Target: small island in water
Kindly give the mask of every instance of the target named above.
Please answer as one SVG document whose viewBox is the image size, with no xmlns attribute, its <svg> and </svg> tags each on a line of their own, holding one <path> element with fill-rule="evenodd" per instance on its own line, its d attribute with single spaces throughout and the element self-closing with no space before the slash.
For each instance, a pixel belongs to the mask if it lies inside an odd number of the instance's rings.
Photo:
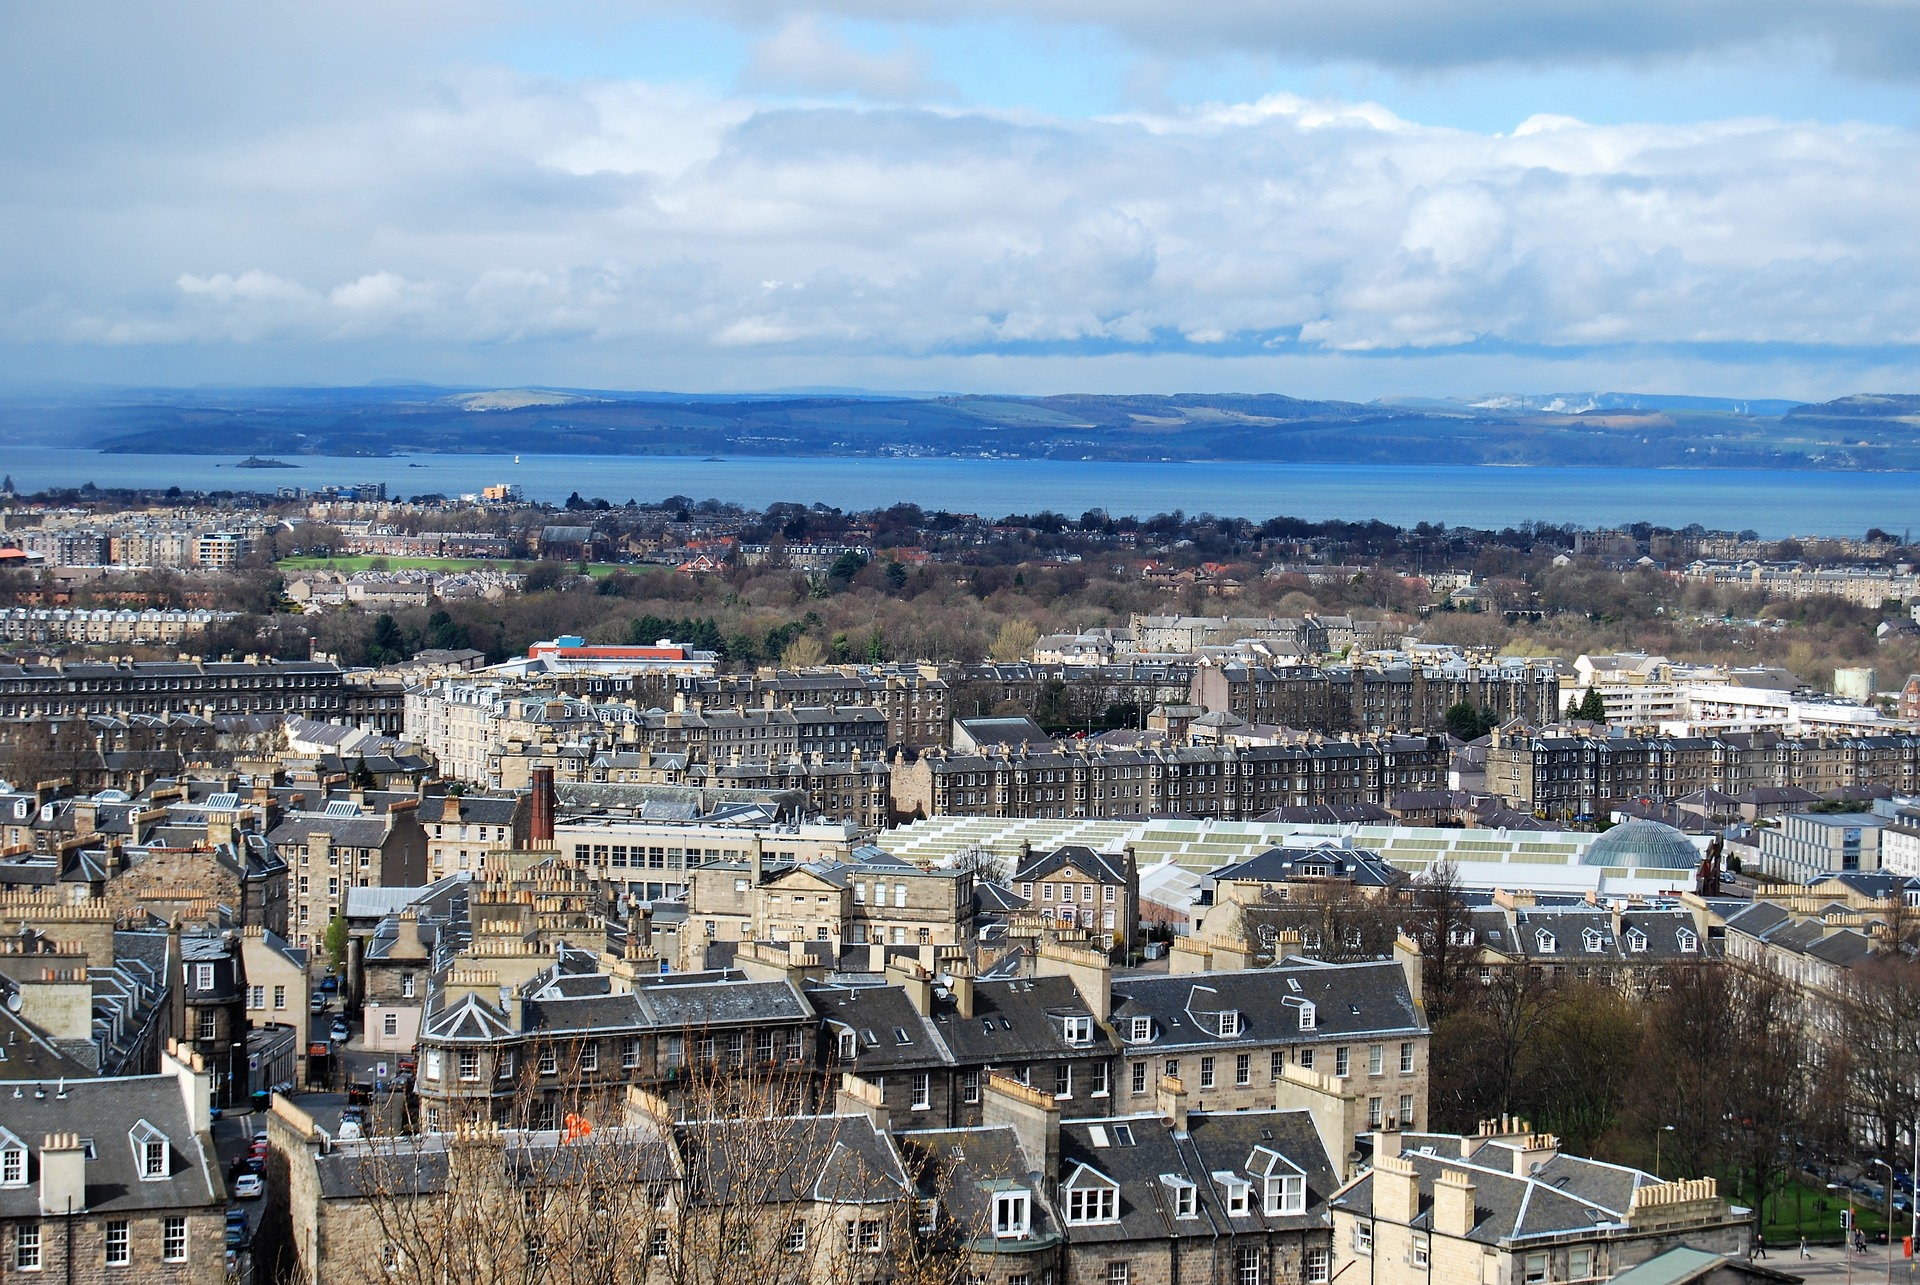
<svg viewBox="0 0 1920 1285">
<path fill-rule="evenodd" d="M 255 455 L 250 455 L 233 467 L 247 469 L 292 469 L 300 466 L 272 458 L 262 458 Z"/>
</svg>

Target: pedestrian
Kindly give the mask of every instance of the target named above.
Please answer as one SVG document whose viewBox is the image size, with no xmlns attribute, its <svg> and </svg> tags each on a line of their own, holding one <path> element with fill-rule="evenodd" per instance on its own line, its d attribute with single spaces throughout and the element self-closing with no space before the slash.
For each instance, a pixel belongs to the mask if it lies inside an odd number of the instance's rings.
<svg viewBox="0 0 1920 1285">
<path fill-rule="evenodd" d="M 1763 1259 L 1767 1257 L 1765 1238 L 1763 1233 L 1756 1232 L 1754 1244 L 1754 1258 Z"/>
<path fill-rule="evenodd" d="M 1812 1258 L 1805 1235 L 1800 1236 L 1799 1253 L 1799 1257 L 1803 1260 L 1809 1260 Z"/>
<path fill-rule="evenodd" d="M 1856 1228 L 1853 1234 L 1853 1239 L 1854 1247 L 1857 1253 L 1864 1254 L 1867 1252 L 1866 1238 L 1863 1230 Z"/>
</svg>

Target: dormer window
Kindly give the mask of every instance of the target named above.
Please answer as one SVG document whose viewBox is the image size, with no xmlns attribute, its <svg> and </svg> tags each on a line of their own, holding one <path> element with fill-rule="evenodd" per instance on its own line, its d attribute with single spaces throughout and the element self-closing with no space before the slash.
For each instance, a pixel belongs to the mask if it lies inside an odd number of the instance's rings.
<svg viewBox="0 0 1920 1285">
<path fill-rule="evenodd" d="M 1161 1174 L 1160 1181 L 1167 1190 L 1168 1205 L 1176 1219 L 1191 1219 L 1197 1217 L 1197 1188 L 1193 1183 L 1177 1175 Z"/>
<path fill-rule="evenodd" d="M 1268 1175 L 1265 1181 L 1265 1213 L 1269 1215 L 1298 1215 L 1305 1213 L 1305 1179 L 1303 1175 L 1294 1174 Z"/>
<path fill-rule="evenodd" d="M 1600 953 L 1604 944 L 1604 936 L 1598 929 L 1588 928 L 1583 931 L 1583 947 L 1587 953 Z"/>
<path fill-rule="evenodd" d="M 1234 1037 L 1239 1035 L 1242 1029 L 1241 1016 L 1238 1012 L 1230 1010 L 1219 1014 L 1219 1034 L 1223 1037 Z"/>
<path fill-rule="evenodd" d="M 1023 1238 L 1030 1234 L 1031 1223 L 1030 1212 L 1031 1208 L 1030 1195 L 1026 1190 L 998 1192 L 994 1197 L 994 1233 L 997 1238 Z"/>
<path fill-rule="evenodd" d="M 1257 1145 L 1250 1154 L 1245 1169 L 1263 1181 L 1263 1210 L 1269 1216 L 1301 1214 L 1305 1212 L 1305 1172 L 1299 1166 L 1269 1147 Z"/>
<path fill-rule="evenodd" d="M 1061 1199 L 1068 1225 L 1086 1225 L 1115 1222 L 1118 1218 L 1118 1187 L 1112 1180 L 1083 1164 L 1062 1184 Z"/>
<path fill-rule="evenodd" d="M 1644 953 L 1648 950 L 1649 939 L 1645 933 L 1636 928 L 1629 930 L 1626 936 L 1627 947 L 1630 953 Z"/>
<path fill-rule="evenodd" d="M 1553 934 L 1543 928 L 1535 930 L 1536 946 L 1539 953 L 1548 955 L 1557 953 L 1557 942 Z"/>
<path fill-rule="evenodd" d="M 164 1180 L 170 1176 L 170 1146 L 168 1138 L 143 1118 L 129 1133 L 137 1171 L 143 1181 Z"/>
<path fill-rule="evenodd" d="M 1309 1031 L 1317 1029 L 1317 1008 L 1312 1001 L 1292 996 L 1286 996 L 1284 1002 L 1296 1008 L 1298 1013 L 1298 1030 Z"/>
<path fill-rule="evenodd" d="M 1063 1022 L 1065 1038 L 1068 1043 L 1076 1045 L 1091 1044 L 1093 1036 L 1093 1022 L 1091 1016 L 1067 1016 Z"/>
<path fill-rule="evenodd" d="M 1148 1017 L 1134 1017 L 1129 1019 L 1128 1038 L 1129 1042 L 1137 1043 L 1148 1042 L 1153 1038 L 1153 1026 L 1152 1019 Z"/>
<path fill-rule="evenodd" d="M 1698 937 L 1693 931 L 1682 929 L 1677 932 L 1677 941 L 1680 951 L 1684 953 L 1696 953 L 1698 946 Z"/>
<path fill-rule="evenodd" d="M 1242 1217 L 1250 1215 L 1252 1184 L 1236 1174 L 1222 1170 L 1212 1175 L 1224 1190 L 1227 1213 L 1231 1217 Z"/>
<path fill-rule="evenodd" d="M 0 1129 L 0 1187 L 17 1187 L 27 1185 L 27 1148 L 22 1140 L 4 1129 Z"/>
</svg>

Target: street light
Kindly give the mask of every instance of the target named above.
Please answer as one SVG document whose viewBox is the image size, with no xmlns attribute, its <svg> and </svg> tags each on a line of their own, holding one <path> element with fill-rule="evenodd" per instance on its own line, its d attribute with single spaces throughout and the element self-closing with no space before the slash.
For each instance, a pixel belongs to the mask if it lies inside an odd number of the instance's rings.
<svg viewBox="0 0 1920 1285">
<path fill-rule="evenodd" d="M 1878 1159 L 1871 1159 L 1866 1163 L 1882 1167 L 1887 1173 L 1886 1197 L 1887 1201 L 1886 1232 L 1888 1247 L 1886 1281 L 1891 1285 L 1893 1274 L 1893 1237 L 1892 1233 L 1893 1219 L 1894 1169 L 1888 1162 Z"/>
<path fill-rule="evenodd" d="M 1846 1234 L 1843 1238 L 1843 1252 L 1847 1262 L 1847 1281 L 1851 1284 L 1853 1276 L 1853 1265 L 1854 1251 L 1853 1238 L 1857 1230 L 1855 1226 L 1853 1191 L 1851 1187 L 1844 1184 L 1829 1182 L 1826 1187 L 1831 1191 L 1846 1191 L 1848 1201 L 1848 1213 Z"/>
<path fill-rule="evenodd" d="M 1663 1134 L 1677 1131 L 1674 1125 L 1663 1125 L 1655 1132 L 1656 1150 L 1654 1173 L 1657 1180 L 1662 1179 L 1660 1157 Z"/>
</svg>

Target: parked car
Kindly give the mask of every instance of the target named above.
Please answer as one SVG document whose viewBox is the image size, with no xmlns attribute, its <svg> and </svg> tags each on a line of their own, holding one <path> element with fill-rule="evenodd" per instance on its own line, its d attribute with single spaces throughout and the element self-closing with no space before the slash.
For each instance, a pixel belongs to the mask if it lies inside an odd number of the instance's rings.
<svg viewBox="0 0 1920 1285">
<path fill-rule="evenodd" d="M 263 1174 L 267 1163 L 267 1156 L 262 1153 L 249 1156 L 244 1162 L 247 1174 L 258 1175 Z"/>
<path fill-rule="evenodd" d="M 212 1122 L 220 1121 L 223 1117 L 223 1110 L 218 1104 L 210 1106 L 209 1113 L 209 1120 Z"/>
<path fill-rule="evenodd" d="M 237 1223 L 242 1225 L 246 1224 L 248 1217 L 246 1209 L 231 1205 L 226 1211 L 226 1223 L 232 1225 Z"/>
<path fill-rule="evenodd" d="M 225 1246 L 230 1250 L 241 1248 L 246 1238 L 247 1228 L 245 1223 L 234 1223 L 230 1222 L 226 1225 L 225 1234 Z"/>
<path fill-rule="evenodd" d="M 247 1172 L 236 1179 L 233 1185 L 233 1194 L 237 1199 L 248 1200 L 259 1199 L 263 1195 L 264 1181 L 261 1175 Z"/>
<path fill-rule="evenodd" d="M 310 999 L 310 1010 L 314 1013 L 322 1013 L 326 1011 L 329 1002 L 326 994 L 317 992 Z"/>
<path fill-rule="evenodd" d="M 249 1141 L 253 1145 L 264 1145 L 269 1143 L 270 1139 L 269 1133 L 265 1129 L 254 1130 Z"/>
<path fill-rule="evenodd" d="M 331 1027 L 330 1034 L 333 1041 L 343 1043 L 350 1039 L 350 1029 L 344 1018 L 336 1018 Z"/>
</svg>

